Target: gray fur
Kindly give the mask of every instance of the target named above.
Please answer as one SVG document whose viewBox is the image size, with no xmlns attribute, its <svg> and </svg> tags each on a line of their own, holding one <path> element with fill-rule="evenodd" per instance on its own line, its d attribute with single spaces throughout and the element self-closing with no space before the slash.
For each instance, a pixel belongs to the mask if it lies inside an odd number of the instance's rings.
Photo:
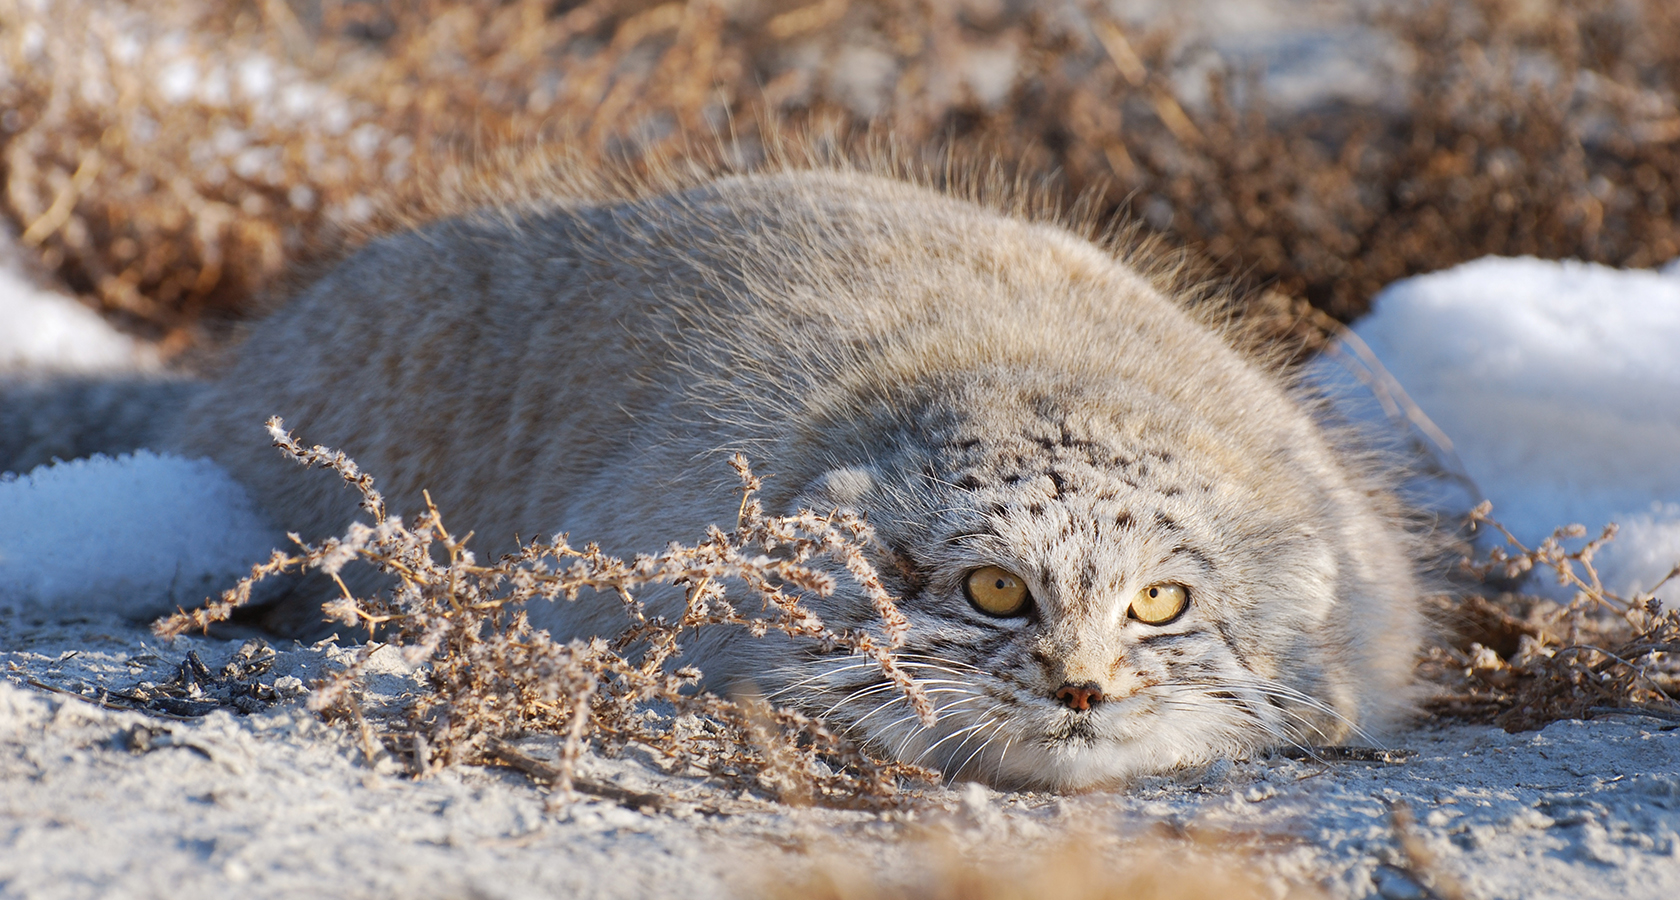
<svg viewBox="0 0 1680 900">
<path fill-rule="evenodd" d="M 726 178 L 650 198 L 505 209 L 448 219 L 377 241 L 329 273 L 255 331 L 231 372 L 197 397 L 168 445 L 219 460 L 290 529 L 314 538 L 340 532 L 356 513 L 354 499 L 329 473 L 300 471 L 270 448 L 261 423 L 280 414 L 302 439 L 344 449 L 377 478 L 397 513 L 414 513 L 426 488 L 452 523 L 476 530 L 481 554 L 509 551 L 515 539 L 565 530 L 619 553 L 656 550 L 734 512 L 725 454 L 743 450 L 764 474 L 771 509 L 843 506 L 865 511 L 883 539 L 876 561 L 913 622 L 905 658 L 943 714 L 924 729 L 871 665 L 793 645 L 713 632 L 688 649 L 717 684 L 744 677 L 899 757 L 1005 786 L 1074 790 L 1288 743 L 1331 743 L 1404 714 L 1420 627 L 1412 540 L 1384 488 L 1268 367 L 1253 361 L 1114 256 L 1078 236 L 894 180 L 811 170 Z M 964 600 L 963 574 L 991 564 L 1024 576 L 1036 603 L 1029 617 L 991 619 Z M 622 624 L 616 600 L 584 601 L 531 611 L 560 637 L 615 631 Z M 1156 628 L 1125 616 L 1132 595 L 1161 580 L 1186 584 L 1193 601 L 1180 620 Z M 869 626 L 871 605 L 843 592 L 817 608 L 831 624 Z M 1055 701 L 1058 684 L 1096 682 L 1107 699 L 1083 712 Z"/>
</svg>

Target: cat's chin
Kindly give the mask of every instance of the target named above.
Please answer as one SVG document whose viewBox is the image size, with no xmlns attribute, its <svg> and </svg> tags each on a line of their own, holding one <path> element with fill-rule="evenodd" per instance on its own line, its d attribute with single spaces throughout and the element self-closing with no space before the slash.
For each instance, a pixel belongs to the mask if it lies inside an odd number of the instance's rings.
<svg viewBox="0 0 1680 900">
<path fill-rule="evenodd" d="M 991 742 L 980 752 L 946 761 L 945 775 L 953 780 L 978 781 L 998 789 L 1068 793 L 1125 788 L 1145 777 L 1193 771 L 1217 760 L 1245 754 L 1245 749 L 1226 741 L 1199 740 L 1191 734 L 1155 734 L 1141 739 L 1100 733 L 1093 723 L 1079 721 L 1092 727 L 1058 727 L 1034 736 L 1018 735 Z"/>
<path fill-rule="evenodd" d="M 1245 756 L 1270 742 L 1259 732 L 1235 732 L 1217 722 L 1200 729 L 1184 719 L 1152 715 L 1143 704 L 1121 715 L 1117 704 L 1100 714 L 1073 714 L 1061 709 L 1036 711 L 1010 719 L 977 720 L 959 714 L 942 719 L 936 729 L 922 730 L 906 715 L 869 737 L 874 750 L 908 763 L 935 767 L 952 781 L 976 781 L 998 789 L 1058 792 L 1066 793 L 1125 788 L 1142 778 L 1194 771 L 1219 759 Z"/>
<path fill-rule="evenodd" d="M 1165 748 L 1109 739 L 1088 739 L 1071 737 L 1024 744 L 996 760 L 989 760 L 962 776 L 984 781 L 996 788 L 1062 792 L 1080 792 L 1124 787 L 1142 777 L 1159 774 L 1199 763 L 1201 754 L 1190 756 Z"/>
</svg>

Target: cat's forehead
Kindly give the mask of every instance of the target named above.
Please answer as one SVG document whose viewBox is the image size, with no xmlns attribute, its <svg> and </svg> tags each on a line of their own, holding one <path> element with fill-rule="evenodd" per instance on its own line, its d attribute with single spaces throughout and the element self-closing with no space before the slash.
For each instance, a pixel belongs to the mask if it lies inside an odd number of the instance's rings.
<svg viewBox="0 0 1680 900">
<path fill-rule="evenodd" d="M 1208 523 L 1197 512 L 1213 483 L 1182 466 L 1170 450 L 1156 447 L 1122 446 L 1098 442 L 1047 439 L 995 443 L 982 453 L 972 453 L 940 481 L 950 502 L 941 503 L 944 534 L 929 535 L 963 550 L 1049 566 L 1095 557 L 1126 567 L 1178 547 L 1192 545 Z"/>
<path fill-rule="evenodd" d="M 1232 522 L 1230 518 L 1255 519 L 1254 510 L 1245 515 L 1229 479 L 1208 463 L 1206 456 L 1184 448 L 1170 428 L 1130 428 L 1068 416 L 1041 415 L 1015 428 L 951 441 L 938 456 L 944 470 L 932 476 L 944 490 L 943 514 L 928 537 L 956 551 L 1010 559 L 1051 570 L 1066 566 L 1107 569 L 1113 577 L 1155 566 L 1172 556 L 1183 556 L 1205 569 L 1227 544 L 1220 536 L 1248 531 L 1259 521 Z"/>
<path fill-rule="evenodd" d="M 941 455 L 948 482 L 984 501 L 1034 506 L 1056 501 L 1073 501 L 1098 511 L 1117 503 L 1132 504 L 1212 489 L 1213 474 L 1191 464 L 1171 434 L 1128 434 L 1115 428 L 1090 428 L 1087 422 L 1032 422 L 1036 427 L 982 435 L 952 442 Z"/>
<path fill-rule="evenodd" d="M 1052 569 L 1069 560 L 1114 571 L 1148 568 L 1173 555 L 1232 564 L 1299 532 L 1290 519 L 1305 501 L 1276 502 L 1278 495 L 1300 494 L 1288 466 L 1275 465 L 1269 450 L 1218 429 L 1188 410 L 1140 388 L 1054 385 L 1010 391 L 995 383 L 978 383 L 958 398 L 962 403 L 925 423 L 895 482 L 907 488 L 893 503 L 901 507 L 891 518 L 905 524 L 893 538 L 937 564 L 956 569 L 989 558 Z"/>
<path fill-rule="evenodd" d="M 1022 559 L 1033 558 L 1044 565 L 1099 558 L 1115 564 L 1138 564 L 1177 549 L 1191 548 L 1203 542 L 1211 524 L 1176 489 L 1171 494 L 1147 485 L 1148 478 L 1122 480 L 1106 469 L 1070 467 L 1031 477 L 978 485 L 967 491 L 967 503 L 950 505 L 946 525 L 960 546 Z"/>
</svg>

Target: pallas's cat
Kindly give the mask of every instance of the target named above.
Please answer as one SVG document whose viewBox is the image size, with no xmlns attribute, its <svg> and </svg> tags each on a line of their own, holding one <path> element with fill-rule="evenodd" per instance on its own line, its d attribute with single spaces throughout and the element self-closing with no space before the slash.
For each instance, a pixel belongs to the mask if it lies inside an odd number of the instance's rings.
<svg viewBox="0 0 1680 900">
<path fill-rule="evenodd" d="M 493 557 L 524 537 L 565 530 L 617 554 L 656 550 L 733 512 L 728 454 L 742 450 L 763 474 L 770 511 L 843 508 L 865 513 L 880 537 L 874 561 L 912 624 L 902 658 L 936 703 L 938 724 L 924 727 L 875 666 L 792 642 L 710 633 L 688 650 L 714 686 L 744 678 L 894 755 L 1009 788 L 1079 789 L 1286 744 L 1328 744 L 1383 726 L 1404 710 L 1420 630 L 1413 543 L 1380 482 L 1268 365 L 1254 361 L 1132 268 L 1076 234 L 892 179 L 819 169 L 727 177 L 637 200 L 522 205 L 458 216 L 371 242 L 256 327 L 230 371 L 198 394 L 169 445 L 226 465 L 287 529 L 317 538 L 341 532 L 356 513 L 355 497 L 329 473 L 301 471 L 271 447 L 260 423 L 277 414 L 303 438 L 345 450 L 379 480 L 396 513 L 418 511 L 423 489 Z M 615 632 L 624 624 L 618 603 L 582 601 L 530 611 L 558 637 Z M 814 608 L 832 625 L 869 627 L 875 611 L 843 587 Z"/>
</svg>

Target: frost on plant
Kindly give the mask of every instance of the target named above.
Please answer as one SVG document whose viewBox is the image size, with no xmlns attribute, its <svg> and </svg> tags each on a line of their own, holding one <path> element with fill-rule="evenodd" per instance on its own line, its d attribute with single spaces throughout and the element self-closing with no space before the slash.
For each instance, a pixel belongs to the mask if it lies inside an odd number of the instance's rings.
<svg viewBox="0 0 1680 900">
<path fill-rule="evenodd" d="M 314 711 L 347 717 L 372 730 L 419 774 L 442 765 L 506 759 L 506 741 L 532 732 L 563 736 L 564 744 L 554 778 L 563 796 L 572 792 L 578 758 L 588 748 L 611 754 L 634 742 L 656 750 L 680 768 L 691 767 L 753 787 L 785 802 L 875 806 L 896 801 L 904 779 L 930 779 L 933 772 L 877 759 L 812 718 L 757 698 L 730 699 L 696 689 L 701 672 L 678 664 L 682 637 L 704 628 L 739 627 L 759 636 L 775 632 L 868 657 L 926 720 L 933 715 L 926 695 L 893 659 L 909 625 L 863 555 L 873 532 L 860 517 L 843 511 L 767 516 L 755 495 L 761 484 L 741 455 L 731 461 L 741 480 L 742 501 L 733 530 L 711 527 L 700 542 L 627 561 L 605 554 L 595 544 L 574 548 L 562 533 L 546 543 L 536 540 L 491 565 L 480 564 L 431 503 L 411 524 L 389 514 L 373 480 L 342 452 L 299 445 L 276 417 L 267 424 L 276 446 L 299 463 L 333 469 L 358 491 L 372 524 L 355 522 L 344 535 L 310 545 L 293 536 L 300 552 L 276 555 L 206 608 L 177 614 L 157 624 L 157 633 L 168 637 L 224 619 L 250 598 L 253 583 L 284 571 L 317 570 L 335 580 L 342 594 L 323 608 L 327 616 L 400 648 L 409 663 L 423 666 L 431 690 L 412 699 L 397 717 L 369 722 L 354 703 L 359 683 L 376 643 L 365 644 L 352 664 L 322 681 L 308 701 Z M 630 623 L 617 637 L 559 642 L 530 624 L 523 606 L 536 602 L 573 602 L 586 589 L 619 598 Z M 818 562 L 838 563 L 873 601 L 882 623 L 878 634 L 830 628 L 802 602 L 805 597 L 832 593 L 837 584 Z M 686 606 L 676 620 L 650 614 L 635 597 L 637 587 L 667 583 L 685 588 Z M 392 588 L 370 597 L 355 597 L 338 575 L 353 560 L 365 561 L 392 578 Z M 744 611 L 741 595 L 760 605 Z"/>
</svg>

